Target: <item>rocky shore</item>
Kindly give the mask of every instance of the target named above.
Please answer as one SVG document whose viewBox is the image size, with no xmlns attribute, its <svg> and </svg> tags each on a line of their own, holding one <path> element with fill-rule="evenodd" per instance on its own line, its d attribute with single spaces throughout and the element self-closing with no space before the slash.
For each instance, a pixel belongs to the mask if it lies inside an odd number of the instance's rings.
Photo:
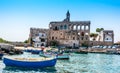
<svg viewBox="0 0 120 73">
<path fill-rule="evenodd" d="M 0 43 L 0 52 L 6 54 L 12 55 L 21 54 L 23 53 L 22 50 L 19 49 L 15 49 L 13 45 L 8 44 Z"/>
</svg>

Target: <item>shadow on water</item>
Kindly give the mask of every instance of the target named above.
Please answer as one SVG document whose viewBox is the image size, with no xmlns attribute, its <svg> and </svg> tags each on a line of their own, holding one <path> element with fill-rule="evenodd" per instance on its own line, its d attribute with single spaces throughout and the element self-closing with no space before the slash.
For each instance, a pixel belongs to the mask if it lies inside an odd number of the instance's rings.
<svg viewBox="0 0 120 73">
<path fill-rule="evenodd" d="M 12 67 L 8 66 L 3 69 L 3 73 L 10 72 L 14 73 L 17 72 L 49 72 L 53 73 L 57 71 L 55 67 L 51 67 L 41 68 L 28 68 L 16 67 Z"/>
</svg>

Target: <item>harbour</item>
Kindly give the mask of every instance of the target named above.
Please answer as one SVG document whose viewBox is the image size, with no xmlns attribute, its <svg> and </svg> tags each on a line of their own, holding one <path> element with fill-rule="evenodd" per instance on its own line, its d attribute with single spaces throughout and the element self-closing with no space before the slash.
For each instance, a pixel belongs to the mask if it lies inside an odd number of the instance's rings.
<svg viewBox="0 0 120 73">
<path fill-rule="evenodd" d="M 44 73 L 42 72 L 47 73 L 119 73 L 120 71 L 120 55 L 103 54 L 92 53 L 84 54 L 79 54 L 71 53 L 70 55 L 70 59 L 68 60 L 57 60 L 57 62 L 55 66 L 55 67 L 39 68 L 29 68 L 13 67 L 6 67 L 3 63 L 1 59 L 0 64 L 0 72 L 3 73 L 22 73 L 20 72 L 29 73 Z M 31 55 L 33 54 L 29 55 L 30 56 L 36 57 L 34 56 L 36 55 Z"/>
<path fill-rule="evenodd" d="M 120 25 L 119 23 L 120 19 L 120 0 L 76 0 L 78 1 L 72 0 L 0 0 L 0 26 L 1 24 L 0 33 L 0 73 L 120 73 L 120 31 L 119 33 Z"/>
</svg>

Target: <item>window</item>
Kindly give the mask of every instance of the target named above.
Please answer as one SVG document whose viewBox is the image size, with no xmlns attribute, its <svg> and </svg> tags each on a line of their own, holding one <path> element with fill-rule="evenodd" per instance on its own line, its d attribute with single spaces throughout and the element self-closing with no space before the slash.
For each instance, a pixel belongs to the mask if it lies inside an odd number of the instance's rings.
<svg viewBox="0 0 120 73">
<path fill-rule="evenodd" d="M 44 37 L 44 34 L 42 34 L 42 37 Z"/>
<path fill-rule="evenodd" d="M 73 40 L 75 40 L 75 37 L 73 37 Z"/>
<path fill-rule="evenodd" d="M 42 43 L 41 46 L 44 46 L 44 43 Z"/>
<path fill-rule="evenodd" d="M 60 27 L 61 31 L 63 28 L 62 24 Z"/>
<path fill-rule="evenodd" d="M 81 32 L 81 36 L 84 36 L 84 32 Z"/>
<path fill-rule="evenodd" d="M 41 42 L 45 42 L 45 39 L 41 39 Z"/>
<path fill-rule="evenodd" d="M 88 40 L 87 36 L 86 39 L 87 40 Z"/>
<path fill-rule="evenodd" d="M 58 27 L 56 25 L 55 30 L 58 30 Z"/>
<path fill-rule="evenodd" d="M 67 25 L 64 25 L 64 29 L 67 29 Z"/>
<path fill-rule="evenodd" d="M 80 30 L 80 26 L 78 26 L 78 30 Z"/>
<path fill-rule="evenodd" d="M 56 38 L 57 40 L 57 37 Z"/>
<path fill-rule="evenodd" d="M 72 34 L 75 35 L 75 33 Z"/>
<path fill-rule="evenodd" d="M 81 29 L 84 30 L 84 26 L 82 26 Z"/>
<path fill-rule="evenodd" d="M 81 37 L 81 41 L 82 40 L 85 38 Z"/>
<path fill-rule="evenodd" d="M 39 36 L 39 34 L 35 34 L 35 36 Z"/>
<path fill-rule="evenodd" d="M 74 25 L 73 28 L 73 30 L 76 30 L 76 25 Z"/>
<path fill-rule="evenodd" d="M 52 40 L 54 40 L 54 37 L 52 37 Z"/>
<path fill-rule="evenodd" d="M 90 29 L 88 28 L 90 27 L 86 26 L 86 30 Z"/>
<path fill-rule="evenodd" d="M 107 37 L 106 40 L 109 40 Z"/>
</svg>

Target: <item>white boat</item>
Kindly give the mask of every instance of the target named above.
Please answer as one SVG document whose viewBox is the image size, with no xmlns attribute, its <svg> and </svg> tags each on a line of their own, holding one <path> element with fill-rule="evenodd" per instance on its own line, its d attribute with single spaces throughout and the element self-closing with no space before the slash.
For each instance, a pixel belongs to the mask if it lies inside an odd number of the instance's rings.
<svg viewBox="0 0 120 73">
<path fill-rule="evenodd" d="M 57 54 L 57 59 L 69 59 L 69 54 L 67 53 L 63 53 L 61 54 Z"/>
</svg>

